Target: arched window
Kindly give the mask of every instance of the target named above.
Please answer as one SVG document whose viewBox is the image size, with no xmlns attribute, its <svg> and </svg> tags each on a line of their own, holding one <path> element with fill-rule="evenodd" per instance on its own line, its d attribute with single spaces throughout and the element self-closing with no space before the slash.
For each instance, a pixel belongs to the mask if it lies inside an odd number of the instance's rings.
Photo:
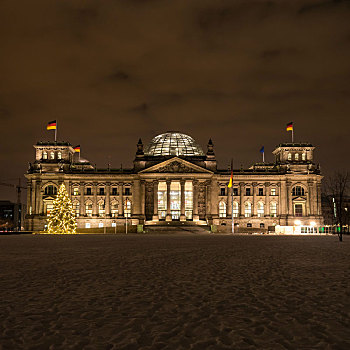
<svg viewBox="0 0 350 350">
<path fill-rule="evenodd" d="M 91 201 L 87 201 L 85 205 L 85 211 L 87 216 L 91 217 L 92 215 L 92 203 Z"/>
<path fill-rule="evenodd" d="M 288 160 L 292 160 L 292 154 L 290 153 L 288 153 Z"/>
<path fill-rule="evenodd" d="M 300 186 L 295 186 L 292 190 L 292 195 L 295 196 L 303 196 L 305 195 L 304 188 Z"/>
<path fill-rule="evenodd" d="M 47 195 L 56 195 L 57 193 L 57 189 L 56 187 L 52 185 L 48 185 L 45 189 L 45 190 L 44 194 Z"/>
<path fill-rule="evenodd" d="M 50 152 L 50 159 L 55 159 L 55 155 L 54 152 Z"/>
<path fill-rule="evenodd" d="M 76 217 L 79 217 L 80 211 L 80 203 L 78 201 L 74 201 L 73 204 L 73 210 L 75 214 Z"/>
<path fill-rule="evenodd" d="M 73 194 L 74 196 L 78 196 L 79 194 L 79 188 L 78 187 L 74 187 L 73 190 Z"/>
<path fill-rule="evenodd" d="M 111 213 L 112 217 L 117 217 L 118 215 L 118 202 L 116 201 L 112 201 L 111 204 Z"/>
<path fill-rule="evenodd" d="M 226 203 L 224 201 L 220 201 L 219 206 L 219 217 L 226 217 Z"/>
<path fill-rule="evenodd" d="M 258 202 L 257 213 L 258 217 L 263 217 L 264 215 L 264 203 L 262 202 Z"/>
<path fill-rule="evenodd" d="M 295 153 L 295 160 L 298 161 L 299 159 L 299 153 Z"/>
<path fill-rule="evenodd" d="M 101 217 L 105 215 L 105 202 L 102 200 L 98 202 L 98 215 Z"/>
<path fill-rule="evenodd" d="M 48 157 L 48 155 L 46 151 L 45 150 L 42 154 L 42 157 L 45 161 Z"/>
<path fill-rule="evenodd" d="M 270 215 L 273 217 L 277 217 L 277 203 L 275 202 L 271 202 L 270 205 Z"/>
<path fill-rule="evenodd" d="M 305 161 L 306 159 L 306 153 L 302 153 L 302 160 Z"/>
<path fill-rule="evenodd" d="M 250 202 L 246 202 L 245 205 L 245 217 L 251 217 L 252 213 L 252 206 Z"/>
<path fill-rule="evenodd" d="M 63 153 L 59 152 L 57 154 L 57 159 L 61 160 L 62 158 L 62 154 Z"/>
<path fill-rule="evenodd" d="M 233 202 L 233 216 L 235 217 L 239 217 L 239 204 L 237 202 Z"/>
<path fill-rule="evenodd" d="M 127 199 L 124 204 L 124 216 L 127 217 L 131 217 L 131 201 L 128 199 Z"/>
</svg>

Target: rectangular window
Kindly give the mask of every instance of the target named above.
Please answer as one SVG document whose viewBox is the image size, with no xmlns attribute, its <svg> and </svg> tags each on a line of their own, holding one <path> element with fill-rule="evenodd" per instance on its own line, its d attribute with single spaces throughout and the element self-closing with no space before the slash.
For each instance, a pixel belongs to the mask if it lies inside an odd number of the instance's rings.
<svg viewBox="0 0 350 350">
<path fill-rule="evenodd" d="M 238 188 L 233 188 L 233 194 L 234 196 L 238 196 Z"/>
<path fill-rule="evenodd" d="M 264 194 L 263 188 L 259 188 L 258 190 L 258 194 L 259 196 L 263 196 Z"/>
<path fill-rule="evenodd" d="M 73 195 L 75 196 L 79 195 L 79 189 L 75 187 L 73 190 Z"/>
<path fill-rule="evenodd" d="M 239 217 L 239 208 L 238 203 L 234 202 L 233 207 L 233 216 L 235 217 Z"/>
<path fill-rule="evenodd" d="M 86 190 L 86 195 L 91 195 L 92 193 L 92 188 L 91 187 L 87 187 Z"/>
<path fill-rule="evenodd" d="M 112 222 L 112 227 L 116 227 L 116 223 L 114 222 Z"/>
<path fill-rule="evenodd" d="M 252 226 L 252 224 L 251 223 L 247 223 L 247 228 L 251 228 Z"/>
<path fill-rule="evenodd" d="M 225 196 L 226 195 L 226 191 L 225 187 L 221 187 L 220 190 L 220 196 Z"/>
<path fill-rule="evenodd" d="M 114 187 L 112 189 L 112 195 L 116 196 L 117 194 L 117 189 L 118 188 Z"/>
<path fill-rule="evenodd" d="M 99 224 L 99 228 L 103 228 L 104 226 L 104 225 L 101 221 Z"/>
<path fill-rule="evenodd" d="M 91 227 L 90 223 L 85 223 L 85 228 L 90 228 Z"/>
<path fill-rule="evenodd" d="M 276 194 L 276 188 L 271 188 L 270 192 L 271 196 L 275 196 Z"/>
<path fill-rule="evenodd" d="M 303 215 L 303 208 L 302 204 L 295 204 L 294 208 L 295 216 L 298 217 L 302 217 Z"/>
<path fill-rule="evenodd" d="M 246 188 L 246 196 L 250 196 L 251 194 L 251 188 Z"/>
<path fill-rule="evenodd" d="M 99 195 L 104 195 L 105 194 L 104 189 L 105 188 L 99 188 Z"/>
<path fill-rule="evenodd" d="M 131 189 L 128 187 L 126 187 L 125 190 L 125 194 L 126 196 L 131 195 Z"/>
</svg>

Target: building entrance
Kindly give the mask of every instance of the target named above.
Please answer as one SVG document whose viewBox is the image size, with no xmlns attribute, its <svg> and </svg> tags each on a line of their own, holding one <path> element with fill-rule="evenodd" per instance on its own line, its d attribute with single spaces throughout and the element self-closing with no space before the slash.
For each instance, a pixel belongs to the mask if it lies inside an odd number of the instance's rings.
<svg viewBox="0 0 350 350">
<path fill-rule="evenodd" d="M 172 220 L 180 220 L 181 208 L 181 192 L 180 183 L 177 181 L 173 181 L 172 183 L 171 181 L 170 192 L 170 208 Z"/>
</svg>

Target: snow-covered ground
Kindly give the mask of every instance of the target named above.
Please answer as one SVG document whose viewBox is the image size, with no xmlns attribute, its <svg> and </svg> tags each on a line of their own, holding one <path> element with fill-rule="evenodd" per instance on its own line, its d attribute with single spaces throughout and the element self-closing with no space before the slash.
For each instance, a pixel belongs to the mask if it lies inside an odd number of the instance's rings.
<svg viewBox="0 0 350 350">
<path fill-rule="evenodd" d="M 350 349 L 350 289 L 350 237 L 344 237 L 344 243 L 339 243 L 336 236 L 232 236 L 159 234 L 155 235 L 124 235 L 0 236 L 0 348 L 5 349 L 71 349 L 295 349 Z"/>
</svg>

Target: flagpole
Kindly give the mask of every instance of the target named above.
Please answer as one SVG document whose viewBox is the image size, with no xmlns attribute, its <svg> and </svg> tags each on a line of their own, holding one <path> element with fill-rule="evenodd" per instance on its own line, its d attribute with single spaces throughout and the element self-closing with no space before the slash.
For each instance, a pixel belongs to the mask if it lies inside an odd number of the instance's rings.
<svg viewBox="0 0 350 350">
<path fill-rule="evenodd" d="M 263 150 L 263 163 L 265 163 L 264 152 Z"/>
<path fill-rule="evenodd" d="M 294 124 L 292 127 L 292 143 L 294 143 Z"/>
<path fill-rule="evenodd" d="M 231 229 L 233 235 L 234 233 L 234 223 L 233 202 L 233 179 L 232 179 L 231 196 L 231 219 L 232 223 L 231 221 L 232 228 Z M 231 161 L 231 174 L 233 174 L 233 158 Z"/>
<path fill-rule="evenodd" d="M 57 121 L 56 119 L 56 123 L 55 134 L 55 142 L 57 142 L 57 128 L 58 126 Z"/>
</svg>

